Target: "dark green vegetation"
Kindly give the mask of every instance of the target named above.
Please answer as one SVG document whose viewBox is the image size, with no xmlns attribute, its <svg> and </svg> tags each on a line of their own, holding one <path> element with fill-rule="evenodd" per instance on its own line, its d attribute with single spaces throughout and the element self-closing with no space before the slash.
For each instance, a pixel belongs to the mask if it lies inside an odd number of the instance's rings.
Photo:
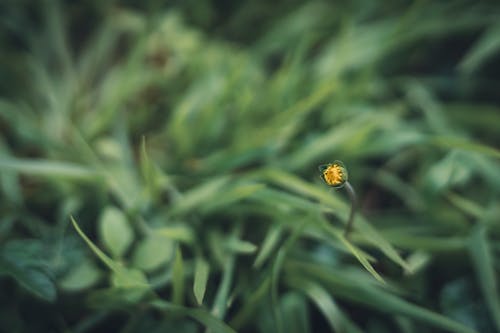
<svg viewBox="0 0 500 333">
<path fill-rule="evenodd" d="M 157 1 L 127 2 L 7 1 L 1 1 L 0 60 L 0 332 L 201 332 L 208 326 L 209 332 L 500 332 L 500 306 L 498 284 L 500 242 L 500 6 L 494 2 L 438 1 L 355 1 L 343 6 L 325 1 L 243 1 L 180 1 L 166 6 Z M 345 162 L 361 205 L 349 240 L 341 236 L 350 208 L 345 191 L 330 191 L 320 178 L 316 166 L 339 159 Z"/>
</svg>

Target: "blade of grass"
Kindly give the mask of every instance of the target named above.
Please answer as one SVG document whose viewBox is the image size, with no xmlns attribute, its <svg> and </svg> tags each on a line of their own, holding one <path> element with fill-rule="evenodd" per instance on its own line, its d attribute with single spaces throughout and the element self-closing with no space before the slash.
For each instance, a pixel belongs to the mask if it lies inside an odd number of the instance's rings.
<svg viewBox="0 0 500 333">
<path fill-rule="evenodd" d="M 176 252 L 175 258 L 172 269 L 172 282 L 173 294 L 172 299 L 174 304 L 180 305 L 183 303 L 184 293 L 184 264 L 180 247 L 177 247 Z"/>
<path fill-rule="evenodd" d="M 250 242 L 246 241 L 233 237 L 232 237 L 226 242 L 225 247 L 226 245 L 227 249 L 236 253 L 243 254 L 250 254 L 254 253 L 257 249 L 256 245 Z"/>
<path fill-rule="evenodd" d="M 276 247 L 280 239 L 282 232 L 282 227 L 278 226 L 272 226 L 268 232 L 263 242 L 259 252 L 254 262 L 253 267 L 259 269 L 265 261 L 272 253 L 272 252 Z"/>
<path fill-rule="evenodd" d="M 500 301 L 494 262 L 490 248 L 486 232 L 486 227 L 483 225 L 479 225 L 474 228 L 470 237 L 469 246 L 469 251 L 479 284 L 490 313 L 490 315 L 498 331 L 500 331 Z"/>
<path fill-rule="evenodd" d="M 101 174 L 92 169 L 68 162 L 62 162 L 38 159 L 26 159 L 2 158 L 0 161 L 0 169 L 12 170 L 18 172 L 32 175 L 43 176 L 49 176 L 61 178 L 90 179 L 95 178 Z"/>
<path fill-rule="evenodd" d="M 226 261 L 222 278 L 222 280 L 219 285 L 211 312 L 215 317 L 223 319 L 225 316 L 228 305 L 228 300 L 230 288 L 234 278 L 235 262 L 236 260 L 235 255 L 231 255 Z"/>
<path fill-rule="evenodd" d="M 268 275 L 264 280 L 255 290 L 255 291 L 250 293 L 247 300 L 243 306 L 234 316 L 231 320 L 230 324 L 237 329 L 243 328 L 246 322 L 251 321 L 255 318 L 254 314 L 261 305 L 263 300 L 267 298 L 271 285 L 271 279 Z"/>
<path fill-rule="evenodd" d="M 146 187 L 150 195 L 154 196 L 155 192 L 154 171 L 154 167 L 149 158 L 147 151 L 146 141 L 146 137 L 142 136 L 141 142 L 140 157 L 140 166 L 143 178 L 146 184 Z"/>
<path fill-rule="evenodd" d="M 205 203 L 210 203 L 214 197 L 216 197 L 225 191 L 225 188 L 229 182 L 229 178 L 226 176 L 215 178 L 196 187 L 188 191 L 181 197 L 177 200 L 171 210 L 171 214 L 177 215 L 184 213 L 193 209 L 199 209 Z"/>
<path fill-rule="evenodd" d="M 303 220 L 301 224 L 295 228 L 290 236 L 278 251 L 278 253 L 271 270 L 271 296 L 271 301 L 273 305 L 273 314 L 276 326 L 277 333 L 281 333 L 283 330 L 283 318 L 279 304 L 279 299 L 278 286 L 281 272 L 283 264 L 287 254 L 291 247 L 295 244 L 297 240 L 301 235 L 306 225 L 307 220 Z"/>
<path fill-rule="evenodd" d="M 487 60 L 495 55 L 500 49 L 500 40 L 498 37 L 500 33 L 500 24 L 497 23 L 492 25 L 489 29 L 487 29 L 481 37 L 470 49 L 460 62 L 459 67 L 460 71 L 469 74 L 473 72 L 477 69 L 481 67 Z"/>
<path fill-rule="evenodd" d="M 261 184 L 257 184 L 239 182 L 229 185 L 215 197 L 210 201 L 200 207 L 200 211 L 209 213 L 213 211 L 219 209 L 224 206 L 227 206 L 233 203 L 244 199 L 253 195 L 259 191 L 265 188 L 265 185 Z"/>
<path fill-rule="evenodd" d="M 376 286 L 368 284 L 357 283 L 356 280 L 337 272 L 333 269 L 315 264 L 299 262 L 295 262 L 287 266 L 293 271 L 288 272 L 287 276 L 303 277 L 305 279 L 314 279 L 324 286 L 334 295 L 361 304 L 365 305 L 379 311 L 388 313 L 392 315 L 402 315 L 410 317 L 436 327 L 458 333 L 475 333 L 475 330 L 435 312 L 411 303 Z"/>
<path fill-rule="evenodd" d="M 210 265 L 202 258 L 197 258 L 195 264 L 194 280 L 193 287 L 193 292 L 197 302 L 199 306 L 203 303 L 203 299 L 206 291 L 206 287 L 209 275 Z"/>
<path fill-rule="evenodd" d="M 141 271 L 133 269 L 128 269 L 124 267 L 119 263 L 113 260 L 109 257 L 96 246 L 83 232 L 78 225 L 75 219 L 71 216 L 70 218 L 73 225 L 77 232 L 101 261 L 114 273 L 114 277 L 115 286 L 120 287 L 132 288 L 139 287 L 149 287 L 147 279 Z"/>
<path fill-rule="evenodd" d="M 190 244 L 194 243 L 195 237 L 194 232 L 191 228 L 184 224 L 180 224 L 178 225 L 168 226 L 149 230 L 153 233 L 169 239 L 176 240 Z"/>
<path fill-rule="evenodd" d="M 105 265 L 111 270 L 115 272 L 120 272 L 118 271 L 122 270 L 122 266 L 117 262 L 113 260 L 109 257 L 96 246 L 83 232 L 80 228 L 75 219 L 71 216 L 71 221 L 74 227 L 78 233 L 87 244 L 90 248 Z"/>
<path fill-rule="evenodd" d="M 442 148 L 454 148 L 461 149 L 466 151 L 475 152 L 491 157 L 500 158 L 500 150 L 493 147 L 481 144 L 473 141 L 469 139 L 456 137 L 446 136 L 436 136 L 430 138 L 430 143 Z"/>
<path fill-rule="evenodd" d="M 385 283 L 385 281 L 376 271 L 365 256 L 348 240 L 342 235 L 340 235 L 339 238 L 342 242 L 349 250 L 358 260 L 367 271 L 378 281 L 382 283 Z"/>
<path fill-rule="evenodd" d="M 162 311 L 166 311 L 168 313 L 173 313 L 181 315 L 185 315 L 190 317 L 202 324 L 208 329 L 213 332 L 228 333 L 236 333 L 236 331 L 222 321 L 205 310 L 201 309 L 194 309 L 176 305 L 159 299 L 155 299 L 149 303 L 152 307 Z"/>
<path fill-rule="evenodd" d="M 283 317 L 281 309 L 279 305 L 279 298 L 278 289 L 279 277 L 281 269 L 286 253 L 285 249 L 283 246 L 278 252 L 278 253 L 272 267 L 271 280 L 271 300 L 273 316 L 274 321 L 276 326 L 275 327 L 277 333 L 283 333 Z"/>
<path fill-rule="evenodd" d="M 448 200 L 458 209 L 466 213 L 470 216 L 479 219 L 484 216 L 484 208 L 475 202 L 467 198 L 456 193 L 450 192 L 447 196 Z"/>
<path fill-rule="evenodd" d="M 335 302 L 327 290 L 312 281 L 290 277 L 287 280 L 291 287 L 300 290 L 306 294 L 314 305 L 319 309 L 327 321 L 333 332 L 362 333 L 363 331 L 354 324 L 343 312 Z"/>
</svg>

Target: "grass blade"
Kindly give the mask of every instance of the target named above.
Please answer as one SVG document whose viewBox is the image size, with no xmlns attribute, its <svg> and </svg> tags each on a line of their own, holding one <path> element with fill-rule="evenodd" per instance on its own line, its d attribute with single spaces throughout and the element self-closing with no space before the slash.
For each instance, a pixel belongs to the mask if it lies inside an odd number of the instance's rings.
<svg viewBox="0 0 500 333">
<path fill-rule="evenodd" d="M 71 216 L 71 220 L 74 227 L 79 235 L 80 235 L 90 248 L 97 256 L 109 269 L 113 271 L 113 281 L 116 287 L 137 288 L 135 287 L 144 288 L 148 288 L 149 285 L 145 276 L 141 271 L 133 269 L 128 269 L 124 267 L 119 263 L 115 261 L 109 257 L 103 252 L 85 235 L 78 225 L 74 218 Z"/>
<path fill-rule="evenodd" d="M 235 264 L 236 259 L 234 255 L 231 255 L 231 257 L 227 259 L 224 269 L 222 280 L 219 285 L 211 313 L 218 318 L 224 318 L 225 316 L 228 305 L 229 293 L 234 276 Z"/>
<path fill-rule="evenodd" d="M 480 287 L 494 323 L 498 331 L 500 331 L 500 304 L 499 293 L 494 266 L 494 262 L 486 233 L 486 227 L 483 225 L 477 225 L 472 232 L 469 243 L 469 251 Z"/>
<path fill-rule="evenodd" d="M 363 283 L 359 283 L 349 275 L 317 264 L 298 262 L 294 262 L 288 265 L 288 268 L 293 270 L 287 274 L 293 276 L 301 276 L 305 279 L 312 279 L 316 280 L 327 288 L 332 294 L 344 299 L 352 301 L 392 315 L 402 315 L 419 320 L 433 326 L 456 333 L 475 333 L 474 330 L 462 324 L 448 318 L 440 314 L 411 303 L 377 286 Z"/>
<path fill-rule="evenodd" d="M 190 317 L 202 324 L 208 329 L 213 332 L 222 333 L 236 333 L 236 331 L 219 319 L 205 310 L 201 309 L 194 309 L 172 304 L 159 299 L 150 302 L 150 305 L 160 310 L 165 311 L 168 313 L 175 313 L 181 315 L 185 315 Z"/>
<path fill-rule="evenodd" d="M 355 325 L 341 310 L 330 295 L 327 290 L 312 281 L 301 279 L 296 279 L 292 278 L 288 279 L 288 283 L 293 287 L 304 292 L 321 312 L 327 321 L 333 332 L 362 333 L 362 330 Z"/>
<path fill-rule="evenodd" d="M 184 293 L 184 266 L 181 249 L 177 247 L 174 263 L 172 269 L 172 278 L 173 294 L 172 299 L 174 304 L 180 305 L 183 303 Z"/>
<path fill-rule="evenodd" d="M 358 260 L 367 271 L 378 281 L 382 283 L 385 283 L 385 281 L 376 271 L 365 256 L 350 242 L 344 236 L 340 235 L 339 238 L 342 242 L 349 250 Z"/>
<path fill-rule="evenodd" d="M 2 158 L 0 161 L 0 169 L 13 170 L 22 173 L 39 176 L 48 176 L 60 178 L 87 179 L 91 179 L 99 176 L 99 173 L 92 169 L 68 162 L 61 162 L 38 159 L 26 159 Z"/>
<path fill-rule="evenodd" d="M 206 287 L 209 275 L 209 271 L 210 267 L 208 263 L 202 258 L 198 258 L 196 261 L 195 266 L 193 290 L 198 305 L 201 305 L 203 303 L 203 299 L 206 291 Z"/>
<path fill-rule="evenodd" d="M 256 268 L 260 268 L 264 262 L 272 253 L 272 252 L 277 246 L 281 236 L 282 228 L 278 226 L 279 227 L 273 227 L 268 232 L 265 238 L 258 254 L 254 262 L 253 267 Z"/>
</svg>

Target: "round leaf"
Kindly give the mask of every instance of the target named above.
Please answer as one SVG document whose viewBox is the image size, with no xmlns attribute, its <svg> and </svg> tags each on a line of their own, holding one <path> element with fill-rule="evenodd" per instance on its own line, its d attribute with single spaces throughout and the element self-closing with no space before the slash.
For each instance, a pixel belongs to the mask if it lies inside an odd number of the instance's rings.
<svg viewBox="0 0 500 333">
<path fill-rule="evenodd" d="M 79 264 L 75 267 L 63 278 L 60 284 L 63 289 L 75 291 L 85 289 L 92 286 L 98 281 L 100 276 L 100 272 L 93 262 L 89 260 L 85 260 Z"/>
<path fill-rule="evenodd" d="M 173 258 L 174 249 L 172 240 L 165 237 L 157 236 L 150 236 L 141 241 L 138 245 L 133 256 L 133 266 L 145 271 L 153 271 Z"/>
<path fill-rule="evenodd" d="M 113 257 L 117 258 L 122 257 L 132 243 L 134 236 L 133 231 L 125 215 L 119 210 L 113 207 L 107 207 L 101 216 L 99 223 L 100 238 L 105 246 L 111 253 Z"/>
</svg>

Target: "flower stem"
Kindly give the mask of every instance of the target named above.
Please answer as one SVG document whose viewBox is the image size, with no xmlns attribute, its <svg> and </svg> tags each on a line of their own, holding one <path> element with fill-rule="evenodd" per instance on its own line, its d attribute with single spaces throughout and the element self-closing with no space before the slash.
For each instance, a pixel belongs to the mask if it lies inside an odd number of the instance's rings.
<svg viewBox="0 0 500 333">
<path fill-rule="evenodd" d="M 344 235 L 347 239 L 352 227 L 354 221 L 354 218 L 357 207 L 357 200 L 355 192 L 353 188 L 350 183 L 347 180 L 344 185 L 348 193 L 349 197 L 351 201 L 351 209 L 347 223 L 347 224 L 344 231 Z"/>
</svg>

